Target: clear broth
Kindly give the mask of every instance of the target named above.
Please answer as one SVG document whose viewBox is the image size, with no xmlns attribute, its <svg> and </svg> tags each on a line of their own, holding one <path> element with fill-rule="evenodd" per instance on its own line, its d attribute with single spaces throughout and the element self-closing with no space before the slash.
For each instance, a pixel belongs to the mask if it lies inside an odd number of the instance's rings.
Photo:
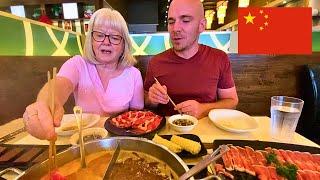
<svg viewBox="0 0 320 180">
<path fill-rule="evenodd" d="M 144 153 L 132 151 L 121 150 L 118 158 L 113 168 L 111 175 L 110 180 L 121 180 L 130 179 L 134 180 L 157 179 L 178 179 L 178 177 L 174 171 L 165 163 L 151 156 Z M 113 151 L 102 151 L 100 152 L 93 153 L 86 156 L 87 168 L 81 169 L 80 164 L 80 158 L 76 159 L 65 164 L 57 169 L 60 174 L 66 177 L 66 179 L 75 180 L 79 179 L 84 180 L 99 180 L 103 179 L 104 174 L 111 159 Z M 45 180 L 50 179 L 50 175 L 47 175 L 41 178 L 41 179 Z M 133 171 L 136 174 L 132 174 Z"/>
</svg>

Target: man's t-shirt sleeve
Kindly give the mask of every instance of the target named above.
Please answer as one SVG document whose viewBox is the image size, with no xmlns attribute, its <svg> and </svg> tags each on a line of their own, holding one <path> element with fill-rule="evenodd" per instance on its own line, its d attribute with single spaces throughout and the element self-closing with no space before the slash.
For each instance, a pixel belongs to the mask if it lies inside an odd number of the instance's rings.
<svg viewBox="0 0 320 180">
<path fill-rule="evenodd" d="M 232 70 L 230 61 L 227 55 L 228 54 L 223 53 L 223 56 L 221 58 L 221 66 L 220 77 L 217 88 L 218 87 L 220 89 L 226 89 L 231 88 L 235 86 L 232 74 Z"/>
</svg>

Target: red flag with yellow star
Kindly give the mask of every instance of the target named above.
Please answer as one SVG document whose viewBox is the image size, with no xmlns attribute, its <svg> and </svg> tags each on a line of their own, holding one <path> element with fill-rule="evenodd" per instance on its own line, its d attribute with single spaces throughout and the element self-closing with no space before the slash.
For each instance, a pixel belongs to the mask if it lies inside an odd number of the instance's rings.
<svg viewBox="0 0 320 180">
<path fill-rule="evenodd" d="M 259 7 L 250 7 L 246 8 L 238 8 L 238 53 L 241 54 L 312 54 L 312 13 L 311 8 L 291 8 L 275 7 L 269 8 Z"/>
</svg>

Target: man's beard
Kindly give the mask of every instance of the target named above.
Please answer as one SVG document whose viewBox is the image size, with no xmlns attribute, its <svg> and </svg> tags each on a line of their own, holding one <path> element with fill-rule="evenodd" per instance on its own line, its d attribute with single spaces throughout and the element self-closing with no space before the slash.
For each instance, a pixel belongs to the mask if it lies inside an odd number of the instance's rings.
<svg viewBox="0 0 320 180">
<path fill-rule="evenodd" d="M 178 45 L 174 45 L 173 43 L 173 49 L 178 52 L 181 52 L 186 50 L 192 47 L 193 44 L 199 40 L 197 39 L 195 39 L 195 40 L 189 43 L 188 42 L 184 43 L 179 43 Z"/>
<path fill-rule="evenodd" d="M 188 46 L 181 44 L 177 45 L 173 45 L 173 48 L 174 50 L 179 52 L 182 51 L 186 50 L 186 47 Z"/>
</svg>

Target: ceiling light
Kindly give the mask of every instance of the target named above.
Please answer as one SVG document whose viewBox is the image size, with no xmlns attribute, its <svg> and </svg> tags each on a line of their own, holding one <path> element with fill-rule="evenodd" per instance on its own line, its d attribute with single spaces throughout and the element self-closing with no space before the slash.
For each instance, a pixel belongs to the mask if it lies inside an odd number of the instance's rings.
<svg viewBox="0 0 320 180">
<path fill-rule="evenodd" d="M 207 10 L 205 11 L 206 25 L 206 29 L 211 29 L 212 23 L 214 18 L 215 12 L 214 10 Z"/>
<path fill-rule="evenodd" d="M 239 0 L 238 7 L 245 7 L 249 6 L 250 0 Z"/>
<path fill-rule="evenodd" d="M 218 18 L 218 24 L 224 24 L 224 18 Z"/>
<path fill-rule="evenodd" d="M 228 1 L 218 1 L 217 4 L 217 17 L 224 17 L 226 16 L 226 12 L 227 6 Z"/>
</svg>

